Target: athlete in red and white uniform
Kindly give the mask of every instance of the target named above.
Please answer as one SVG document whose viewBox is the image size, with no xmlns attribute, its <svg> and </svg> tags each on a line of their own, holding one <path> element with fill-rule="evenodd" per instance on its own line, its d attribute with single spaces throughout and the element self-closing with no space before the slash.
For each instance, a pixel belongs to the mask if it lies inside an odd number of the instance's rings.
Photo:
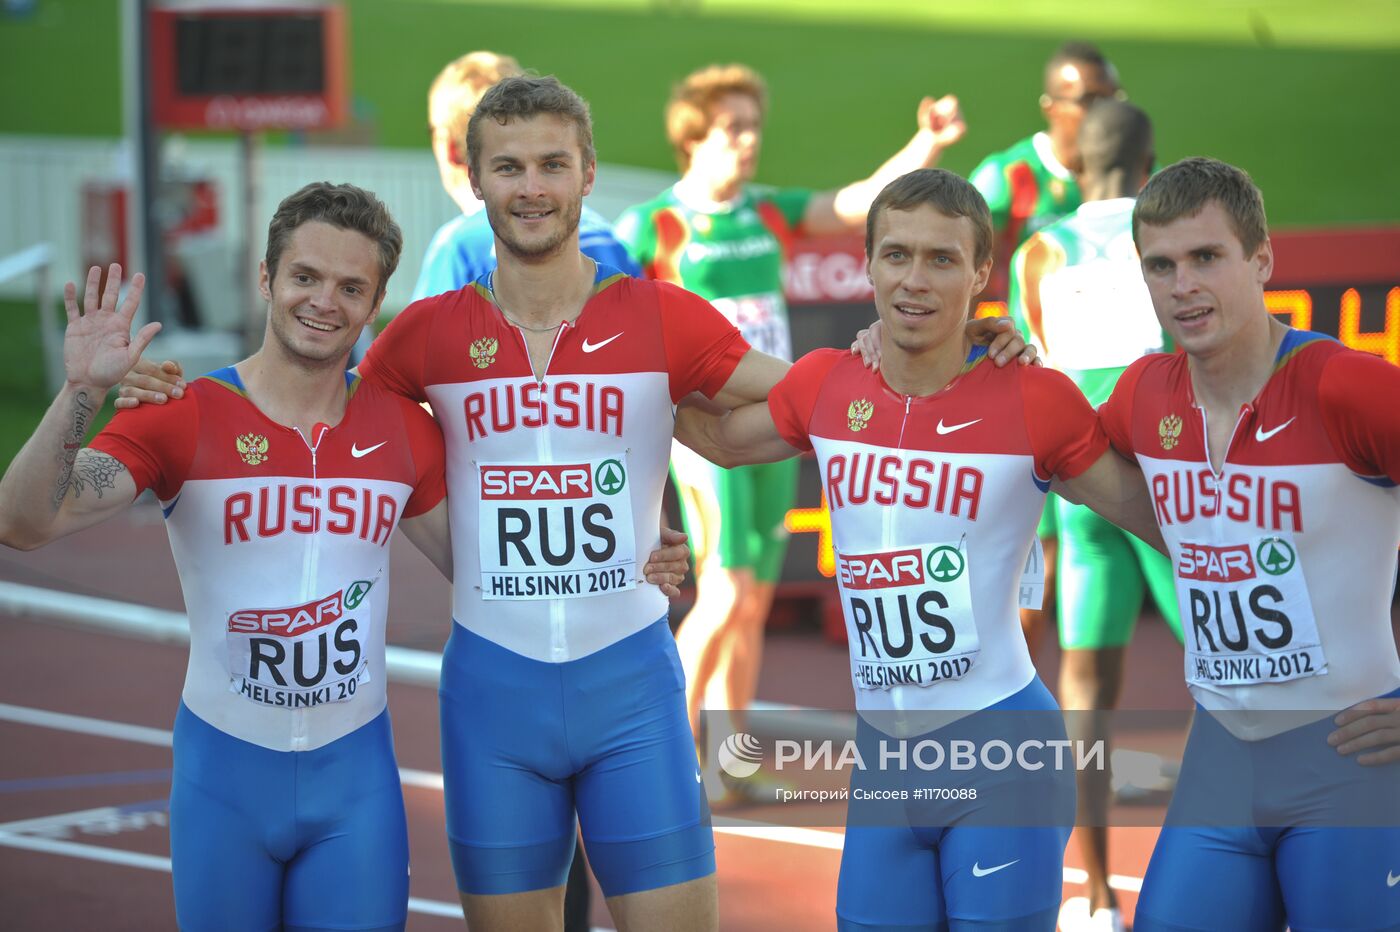
<svg viewBox="0 0 1400 932">
<path fill-rule="evenodd" d="M 280 752 L 319 749 L 376 718 L 386 707 L 384 652 L 387 619 L 389 543 L 400 520 L 423 514 L 444 498 L 442 437 L 429 415 L 402 397 L 347 376 L 349 399 L 343 420 L 332 428 L 321 423 L 311 437 L 270 420 L 249 398 L 236 369 L 230 366 L 194 381 L 176 406 L 144 406 L 118 415 L 89 446 L 123 463 L 139 492 L 151 488 L 162 505 L 190 621 L 190 658 L 182 698 L 186 707 L 205 722 L 241 740 Z"/>
<path fill-rule="evenodd" d="M 1081 392 L 1056 372 L 1039 368 L 996 369 L 978 348 L 971 353 L 962 371 L 944 388 L 930 395 L 905 394 L 844 350 L 819 350 L 801 359 L 768 398 L 775 429 L 793 449 L 816 451 L 832 529 L 858 709 L 984 709 L 1023 689 L 1036 676 L 1019 629 L 1016 580 L 1000 569 L 1024 564 L 1043 499 L 1053 477 L 1073 479 L 1104 455 L 1108 444 Z"/>
<path fill-rule="evenodd" d="M 675 402 L 695 390 L 713 397 L 749 348 L 736 329 L 702 299 L 666 283 L 649 283 L 599 265 L 593 294 L 576 320 L 559 328 L 545 370 L 535 378 L 520 329 L 510 324 L 491 299 L 488 276 L 466 288 L 418 302 L 400 314 L 374 345 L 359 370 L 367 380 L 433 406 L 447 442 L 455 564 L 454 617 L 458 624 L 520 655 L 556 664 L 587 656 L 643 629 L 667 613 L 666 599 L 656 587 L 638 586 L 640 559 L 655 545 Z"/>
<path fill-rule="evenodd" d="M 1400 533 L 1400 370 L 1322 337 L 1289 329 L 1269 315 L 1262 294 L 1274 266 L 1261 195 L 1247 173 L 1212 159 L 1192 157 L 1153 176 L 1134 205 L 1133 227 L 1143 271 L 1161 326 L 1186 355 L 1148 357 L 1128 368 L 1100 413 L 1116 448 L 1136 457 L 1146 477 L 1155 514 L 1175 567 L 1186 649 L 1185 676 L 1198 707 L 1175 795 L 1144 880 L 1134 925 L 1141 932 L 1202 928 L 1370 930 L 1400 928 L 1400 669 L 1390 618 Z"/>
<path fill-rule="evenodd" d="M 1043 368 L 994 368 L 962 338 L 963 310 L 985 284 L 991 268 L 991 220 L 984 200 L 969 183 L 945 171 L 912 171 L 884 189 L 872 205 L 867 231 L 868 269 L 883 330 L 880 373 L 839 351 L 819 350 L 800 360 L 764 402 L 718 417 L 686 408 L 677 420 L 677 437 L 722 465 L 770 460 L 814 449 L 830 514 L 862 739 L 879 732 L 906 737 L 910 711 L 952 712 L 911 718 L 931 723 L 913 730 L 944 738 L 934 727 L 981 728 L 999 740 L 1018 727 L 1029 740 L 1066 740 L 1054 701 L 1036 675 L 1018 625 L 1018 582 L 1050 482 L 1150 539 L 1156 537 L 1137 473 L 1111 451 L 1090 405 L 1066 376 Z M 965 921 L 987 929 L 1054 929 L 1060 900 L 1064 847 L 1073 817 L 1073 776 L 1051 772 L 998 774 L 965 787 L 972 802 L 927 820 L 910 808 L 904 824 L 893 825 L 856 803 L 864 776 L 855 776 L 838 893 L 838 926 L 843 929 L 940 927 Z M 1055 810 L 1016 813 L 1023 796 Z M 997 718 L 1008 710 L 1048 714 Z"/>
<path fill-rule="evenodd" d="M 121 271 L 114 265 L 99 303 L 99 269 L 90 270 L 82 315 L 73 285 L 66 290 L 65 387 L 0 484 L 0 542 L 30 548 L 96 523 L 127 507 L 141 490 L 153 489 L 163 506 L 190 622 L 190 661 L 174 732 L 170 830 L 176 912 L 181 928 L 403 928 L 408 900 L 407 827 L 386 705 L 384 653 L 390 538 L 400 524 L 448 574 L 442 438 L 426 413 L 406 400 L 345 375 L 345 361 L 357 335 L 378 309 L 402 242 L 398 227 L 374 196 L 355 187 L 314 183 L 283 200 L 270 227 L 260 289 L 269 306 L 265 343 L 252 357 L 191 384 L 182 400 L 120 413 L 87 449 L 80 449 L 90 416 L 160 326 L 149 324 L 132 342 L 129 332 L 143 282 L 138 276 L 119 312 L 115 306 Z"/>
<path fill-rule="evenodd" d="M 1375 357 L 1352 350 L 1323 335 L 1291 330 L 1283 334 L 1272 373 L 1255 399 L 1240 410 L 1218 469 L 1206 453 L 1206 410 L 1197 404 L 1186 354 L 1149 356 L 1129 368 L 1100 414 L 1116 449 L 1136 457 L 1148 484 L 1156 517 L 1176 568 L 1186 643 L 1185 676 L 1193 696 L 1207 710 L 1239 712 L 1223 718 L 1243 739 L 1263 738 L 1305 722 L 1268 714 L 1276 710 L 1313 710 L 1314 720 L 1400 687 L 1400 664 L 1389 619 L 1400 530 L 1400 406 L 1367 401 L 1400 393 L 1400 370 Z"/>
</svg>

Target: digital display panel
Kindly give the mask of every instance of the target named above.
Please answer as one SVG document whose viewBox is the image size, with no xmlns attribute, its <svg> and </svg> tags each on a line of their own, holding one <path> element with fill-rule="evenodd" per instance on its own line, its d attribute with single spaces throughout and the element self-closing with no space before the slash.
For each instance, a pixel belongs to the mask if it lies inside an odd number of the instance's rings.
<svg viewBox="0 0 1400 932">
<path fill-rule="evenodd" d="M 325 89 L 323 17 L 314 14 L 271 17 L 209 17 L 185 14 L 176 20 L 177 85 L 180 93 L 188 96 L 286 94 L 319 94 Z"/>
<path fill-rule="evenodd" d="M 232 4 L 224 3 L 177 3 L 151 10 L 148 23 L 150 55 L 152 114 L 161 129 L 204 129 L 240 131 L 322 129 L 342 125 L 347 113 L 345 14 L 337 3 Z"/>
</svg>

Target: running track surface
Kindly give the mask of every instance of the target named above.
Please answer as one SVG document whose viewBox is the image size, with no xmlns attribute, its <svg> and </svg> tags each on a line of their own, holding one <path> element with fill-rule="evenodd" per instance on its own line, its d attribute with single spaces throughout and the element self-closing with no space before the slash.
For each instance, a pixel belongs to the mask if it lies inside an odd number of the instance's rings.
<svg viewBox="0 0 1400 932">
<path fill-rule="evenodd" d="M 168 737 L 184 676 L 185 648 L 98 634 L 41 621 L 0 616 L 0 836 L 0 899 L 8 928 L 173 929 L 166 823 L 170 760 Z M 716 835 L 722 930 L 832 929 L 840 840 L 839 829 L 804 829 L 793 832 L 746 835 L 720 830 Z M 144 501 L 115 521 L 31 554 L 0 550 L 0 580 L 180 610 L 178 581 L 157 507 Z M 392 683 L 388 688 L 400 767 L 404 772 L 413 866 L 409 930 L 462 928 L 444 835 L 435 691 Z M 759 699 L 820 708 L 849 709 L 853 706 L 844 648 L 826 643 L 812 630 L 769 633 Z M 447 637 L 449 587 L 411 547 L 395 541 L 389 641 L 402 646 L 438 651 Z M 1147 618 L 1129 652 L 1123 709 L 1185 710 L 1190 703 L 1180 678 L 1180 650 L 1159 620 Z M 1113 828 L 1110 871 L 1128 917 L 1157 831 L 1149 828 Z M 1066 858 L 1066 897 L 1082 893 L 1077 844 L 1072 839 Z M 1168 757 L 1180 754 L 1181 734 L 1141 736 Z M 1053 686 L 1058 664 L 1052 647 L 1042 664 L 1042 677 Z M 594 925 L 612 925 L 595 888 Z"/>
</svg>

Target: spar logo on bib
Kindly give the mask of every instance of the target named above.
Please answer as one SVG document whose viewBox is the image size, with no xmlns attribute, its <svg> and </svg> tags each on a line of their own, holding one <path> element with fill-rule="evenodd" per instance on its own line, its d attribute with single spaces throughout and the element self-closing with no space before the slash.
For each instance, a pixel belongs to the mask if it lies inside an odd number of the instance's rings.
<svg viewBox="0 0 1400 932">
<path fill-rule="evenodd" d="M 603 494 L 611 496 L 616 494 L 624 488 L 626 480 L 625 469 L 620 461 L 615 459 L 604 460 L 598 467 L 594 476 L 597 489 Z"/>
<path fill-rule="evenodd" d="M 837 553 L 837 577 L 847 624 L 853 679 L 858 688 L 871 689 L 899 686 L 925 686 L 962 677 L 970 670 L 981 647 L 972 614 L 967 555 L 955 545 L 936 543 L 864 554 Z"/>
<path fill-rule="evenodd" d="M 1297 561 L 1295 552 L 1289 543 L 1281 538 L 1265 538 L 1257 547 L 1256 558 L 1259 566 L 1268 574 L 1274 576 L 1282 576 L 1289 572 Z"/>
<path fill-rule="evenodd" d="M 367 650 L 372 611 L 368 596 L 374 583 L 360 579 L 337 591 L 296 606 L 242 609 L 229 613 L 226 632 L 231 689 L 260 704 L 293 708 L 302 708 L 352 699 L 360 685 L 368 681 Z"/>
<path fill-rule="evenodd" d="M 1313 605 L 1294 543 L 1278 535 L 1222 545 L 1180 541 L 1175 565 L 1186 646 L 1186 673 L 1188 681 L 1197 685 L 1234 686 L 1280 682 L 1327 673 L 1327 659 L 1318 634 Z"/>
<path fill-rule="evenodd" d="M 940 546 L 932 549 L 929 553 L 927 564 L 930 577 L 936 582 L 945 583 L 952 582 L 961 576 L 966 567 L 966 561 L 963 555 L 956 547 L 948 546 Z"/>
<path fill-rule="evenodd" d="M 480 464 L 480 498 L 478 548 L 483 599 L 537 599 L 588 596 L 634 588 L 635 542 L 625 456 L 570 464 Z"/>
</svg>

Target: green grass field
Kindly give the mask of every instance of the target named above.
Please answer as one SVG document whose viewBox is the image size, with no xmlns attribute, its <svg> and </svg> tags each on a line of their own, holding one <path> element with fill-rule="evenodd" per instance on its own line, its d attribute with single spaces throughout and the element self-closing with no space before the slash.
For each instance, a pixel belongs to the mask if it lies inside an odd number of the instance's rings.
<svg viewBox="0 0 1400 932">
<path fill-rule="evenodd" d="M 963 99 L 971 132 L 944 164 L 965 173 L 987 152 L 1006 146 L 1040 125 L 1036 100 L 1043 60 L 1063 37 L 1098 39 L 1118 65 L 1131 96 L 1155 117 L 1161 163 L 1192 154 L 1212 154 L 1249 168 L 1264 189 L 1275 226 L 1400 221 L 1400 121 L 1387 96 L 1400 82 L 1400 5 L 1390 0 L 1235 2 L 1120 0 L 910 3 L 905 0 L 527 0 L 508 4 L 433 0 L 348 0 L 355 114 L 388 147 L 425 145 L 425 88 L 443 62 L 473 47 L 509 51 L 530 67 L 558 74 L 592 101 L 603 161 L 671 169 L 660 114 L 672 81 L 706 62 L 734 60 L 752 64 L 768 76 L 773 102 L 760 173 L 766 183 L 835 186 L 868 172 L 912 130 L 914 106 L 923 93 L 957 92 Z M 106 0 L 42 0 L 33 18 L 0 21 L 0 83 L 14 91 L 0 97 L 0 129 L 10 132 L 112 135 L 120 132 L 117 4 Z"/>
<path fill-rule="evenodd" d="M 526 66 L 558 74 L 592 102 L 600 158 L 608 162 L 672 169 L 660 117 L 671 84 L 695 67 L 714 61 L 743 61 L 765 73 L 773 96 L 759 180 L 777 184 L 830 187 L 864 175 L 912 132 L 914 107 L 921 94 L 954 92 L 961 96 L 971 131 L 944 165 L 959 172 L 1042 125 L 1036 104 L 1043 62 L 1060 40 L 1073 37 L 1097 40 L 1117 64 L 1130 95 L 1155 118 L 1161 164 L 1192 154 L 1212 154 L 1250 169 L 1264 192 L 1275 227 L 1400 222 L 1400 118 L 1389 98 L 1400 82 L 1400 4 L 1390 0 L 1211 2 L 1207 0 L 953 0 L 937 4 L 884 0 L 514 0 L 509 4 L 435 0 L 348 0 L 355 117 L 386 147 L 425 146 L 425 90 L 442 63 L 471 48 L 489 48 L 514 53 Z M 120 133 L 119 3 L 108 0 L 40 0 L 33 16 L 0 21 L 0 133 L 114 136 Z M 9 457 L 36 418 L 44 400 L 32 339 L 18 335 L 0 347 L 8 382 L 0 398 L 0 454 Z M 8 319 L 28 322 L 34 313 L 27 308 Z"/>
</svg>

